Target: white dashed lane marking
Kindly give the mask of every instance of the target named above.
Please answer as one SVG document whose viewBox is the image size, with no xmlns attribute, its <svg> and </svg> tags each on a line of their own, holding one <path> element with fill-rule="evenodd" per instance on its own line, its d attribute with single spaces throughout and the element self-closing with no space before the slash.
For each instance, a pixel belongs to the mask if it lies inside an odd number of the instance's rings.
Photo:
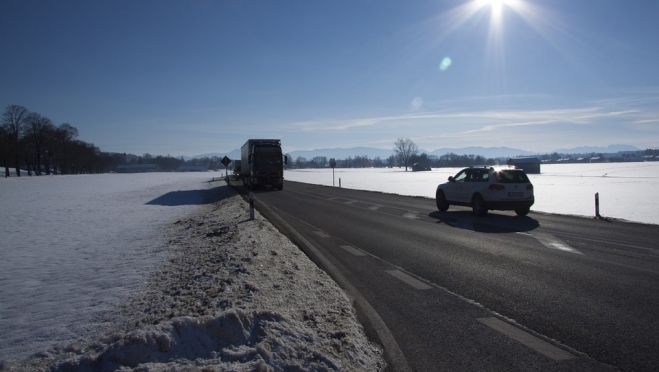
<svg viewBox="0 0 659 372">
<path fill-rule="evenodd" d="M 529 234 L 536 239 L 541 243 L 548 248 L 562 251 L 575 254 L 584 255 L 581 252 L 571 247 L 560 240 L 554 236 L 550 234 L 537 232 L 533 232 Z"/>
<path fill-rule="evenodd" d="M 314 231 L 314 233 L 320 237 L 325 238 L 329 238 L 330 236 L 321 231 Z"/>
<path fill-rule="evenodd" d="M 541 339 L 523 330 L 494 317 L 490 317 L 488 318 L 477 318 L 478 321 L 503 334 L 552 359 L 559 361 L 576 358 L 576 356 Z"/>
<path fill-rule="evenodd" d="M 351 246 L 345 245 L 343 245 L 339 247 L 341 248 L 352 254 L 356 256 L 365 256 L 368 254 Z"/>
<path fill-rule="evenodd" d="M 421 281 L 399 270 L 386 270 L 387 273 L 391 275 L 409 285 L 417 289 L 422 290 L 428 289 L 432 288 L 432 287 Z"/>
</svg>

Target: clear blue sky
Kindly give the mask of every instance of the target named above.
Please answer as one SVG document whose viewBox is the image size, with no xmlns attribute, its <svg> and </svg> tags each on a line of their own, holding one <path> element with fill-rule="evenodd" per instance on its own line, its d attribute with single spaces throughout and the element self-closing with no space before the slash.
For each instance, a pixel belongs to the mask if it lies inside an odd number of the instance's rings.
<svg viewBox="0 0 659 372">
<path fill-rule="evenodd" d="M 177 156 L 232 151 L 249 138 L 281 138 L 285 151 L 361 146 L 392 148 L 396 138 L 408 137 L 425 150 L 474 146 L 515 148 L 546 153 L 558 148 L 628 144 L 642 148 L 659 148 L 659 0 L 540 0 L 330 1 L 261 1 L 161 0 L 63 1 L 1 0 L 0 5 L 0 108 L 16 103 L 50 118 L 57 124 L 67 122 L 79 129 L 80 139 L 97 145 L 102 151 Z"/>
</svg>

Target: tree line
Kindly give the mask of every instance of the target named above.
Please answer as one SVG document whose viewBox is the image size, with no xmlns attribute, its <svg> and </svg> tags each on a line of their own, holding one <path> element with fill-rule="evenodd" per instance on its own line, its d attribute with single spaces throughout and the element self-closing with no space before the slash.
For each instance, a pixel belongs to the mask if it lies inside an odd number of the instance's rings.
<svg viewBox="0 0 659 372">
<path fill-rule="evenodd" d="M 29 175 L 104 173 L 112 171 L 119 165 L 142 164 L 154 164 L 162 171 L 174 171 L 183 165 L 204 165 L 211 169 L 222 169 L 221 159 L 217 157 L 198 158 L 186 160 L 180 157 L 145 154 L 141 156 L 135 155 L 103 152 L 93 144 L 78 140 L 78 129 L 67 123 L 56 125 L 47 117 L 19 105 L 8 105 L 3 113 L 0 128 L 0 160 L 5 169 L 5 177 L 10 177 L 10 168 L 14 168 L 17 176 L 21 177 L 21 169 L 25 169 Z M 507 163 L 508 158 L 488 158 L 478 155 L 459 155 L 451 153 L 439 156 L 424 153 L 418 154 L 418 146 L 408 138 L 398 138 L 394 144 L 391 155 L 385 159 L 378 157 L 370 158 L 366 155 L 357 155 L 343 159 L 336 159 L 319 156 L 309 159 L 302 157 L 290 158 L 286 168 L 327 168 L 333 166 L 340 168 L 360 168 L 409 167 L 416 163 L 432 168 L 445 167 L 463 167 L 481 165 L 498 165 Z M 564 157 L 564 154 L 552 154 L 537 156 L 542 160 L 555 161 Z M 635 155 L 659 155 L 659 149 L 648 149 Z M 622 156 L 635 156 L 630 153 Z"/>
<path fill-rule="evenodd" d="M 367 155 L 350 157 L 343 159 L 334 159 L 323 156 L 319 156 L 309 159 L 299 156 L 288 163 L 287 168 L 292 169 L 325 168 L 329 168 L 332 160 L 336 163 L 335 168 L 391 168 L 398 167 L 402 168 L 406 166 L 404 160 L 393 154 L 385 159 L 378 157 L 371 158 Z M 482 165 L 495 165 L 504 164 L 509 158 L 488 158 L 478 155 L 459 155 L 452 153 L 439 156 L 422 153 L 408 157 L 407 168 L 416 163 L 433 168 L 448 167 L 464 167 Z"/>
<path fill-rule="evenodd" d="M 104 159 L 99 148 L 91 144 L 77 139 L 79 130 L 67 123 L 56 125 L 47 117 L 19 105 L 9 105 L 3 113 L 0 129 L 0 155 L 2 164 L 5 168 L 5 177 L 10 176 L 9 167 L 15 168 L 16 176 L 21 176 L 21 169 L 27 170 L 28 175 L 93 173 L 102 171 L 104 167 Z"/>
<path fill-rule="evenodd" d="M 33 112 L 22 106 L 13 104 L 6 107 L 3 113 L 0 128 L 0 164 L 5 170 L 4 177 L 10 177 L 10 168 L 15 168 L 15 176 L 21 177 L 21 170 L 27 171 L 27 175 L 76 174 L 104 173 L 112 171 L 119 165 L 142 164 L 156 164 L 160 171 L 175 171 L 182 165 L 205 165 L 212 169 L 223 167 L 217 157 L 186 160 L 169 156 L 153 156 L 147 153 L 141 156 L 126 154 L 102 152 L 96 145 L 78 139 L 78 129 L 68 123 L 56 124 L 49 118 L 36 112 Z"/>
<path fill-rule="evenodd" d="M 166 171 L 175 171 L 182 165 L 202 166 L 206 166 L 211 170 L 223 169 L 226 167 L 221 163 L 222 157 L 217 156 L 196 158 L 189 159 L 187 160 L 182 157 L 175 158 L 169 155 L 165 156 L 157 155 L 159 156 L 154 156 L 146 152 L 143 156 L 128 155 L 126 154 L 123 155 L 126 159 L 124 163 L 120 164 L 155 164 L 159 170 Z"/>
<path fill-rule="evenodd" d="M 503 164 L 509 159 L 501 158 L 494 159 L 476 155 L 458 155 L 450 153 L 441 156 L 433 155 L 429 155 L 425 153 L 418 154 L 418 147 L 410 138 L 400 138 L 395 141 L 392 153 L 387 159 L 381 159 L 380 157 L 370 158 L 366 155 L 362 156 L 349 157 L 345 159 L 329 159 L 323 156 L 318 156 L 309 160 L 303 157 L 299 157 L 289 162 L 288 167 L 300 169 L 309 168 L 325 168 L 329 167 L 333 164 L 338 168 L 382 168 L 405 167 L 406 171 L 414 164 L 418 163 L 426 167 L 436 168 L 439 167 L 463 167 L 490 164 Z"/>
<path fill-rule="evenodd" d="M 440 156 L 423 153 L 419 154 L 417 145 L 410 138 L 398 138 L 394 144 L 391 155 L 384 160 L 379 157 L 372 158 L 358 155 L 344 159 L 329 159 L 323 156 L 317 156 L 310 160 L 303 157 L 298 157 L 289 161 L 288 168 L 300 169 L 309 168 L 327 168 L 333 165 L 338 168 L 382 168 L 405 167 L 406 171 L 412 165 L 417 163 L 425 167 L 435 168 L 448 167 L 458 168 L 463 167 L 489 165 L 504 165 L 508 163 L 509 157 L 487 158 L 480 155 L 458 155 L 454 153 L 448 153 Z M 556 162 L 567 159 L 576 159 L 580 157 L 589 158 L 598 157 L 603 159 L 604 155 L 600 153 L 578 154 L 562 154 L 554 153 L 535 156 L 541 161 Z M 627 152 L 606 159 L 610 161 L 625 161 L 631 158 L 639 158 L 643 156 L 659 156 L 659 149 L 647 149 L 643 151 Z"/>
</svg>

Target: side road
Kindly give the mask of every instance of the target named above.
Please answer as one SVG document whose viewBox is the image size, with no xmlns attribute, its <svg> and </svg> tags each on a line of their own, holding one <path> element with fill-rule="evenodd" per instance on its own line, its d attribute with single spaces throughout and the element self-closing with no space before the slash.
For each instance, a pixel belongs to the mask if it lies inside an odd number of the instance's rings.
<svg viewBox="0 0 659 372">
<path fill-rule="evenodd" d="M 368 340 L 347 296 L 334 281 L 256 211 L 254 220 L 249 219 L 249 205 L 233 190 L 221 181 L 219 186 L 213 189 L 218 201 L 200 207 L 198 211 L 166 228 L 169 243 L 166 262 L 153 272 L 142 290 L 111 312 L 112 327 L 96 337 L 67 345 L 58 345 L 13 365 L 0 363 L 0 371 L 144 370 L 157 371 L 173 370 L 244 371 L 308 370 L 321 371 L 382 371 L 386 366 L 381 348 Z"/>
</svg>

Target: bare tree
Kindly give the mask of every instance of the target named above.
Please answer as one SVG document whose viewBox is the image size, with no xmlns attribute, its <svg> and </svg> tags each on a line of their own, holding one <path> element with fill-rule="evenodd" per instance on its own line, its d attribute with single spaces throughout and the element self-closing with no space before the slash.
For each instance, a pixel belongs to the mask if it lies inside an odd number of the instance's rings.
<svg viewBox="0 0 659 372">
<path fill-rule="evenodd" d="M 9 136 L 7 131 L 4 126 L 0 125 L 0 155 L 2 158 L 2 165 L 4 168 L 4 177 L 10 177 L 9 164 L 9 159 L 11 155 L 10 148 Z"/>
<path fill-rule="evenodd" d="M 394 148 L 395 155 L 400 164 L 404 164 L 406 172 L 408 169 L 410 159 L 418 153 L 418 147 L 411 139 L 407 138 L 400 138 L 395 141 Z"/>
<path fill-rule="evenodd" d="M 7 139 L 10 155 L 13 161 L 13 165 L 15 166 L 16 176 L 20 178 L 20 164 L 22 159 L 21 148 L 19 144 L 21 138 L 27 115 L 29 114 L 28 110 L 24 107 L 19 105 L 10 105 L 4 110 L 2 123 Z"/>
<path fill-rule="evenodd" d="M 46 170 L 46 174 L 50 174 L 50 167 L 49 160 L 46 156 L 46 146 L 47 136 L 55 131 L 55 127 L 50 119 L 35 112 L 32 112 L 27 115 L 26 120 L 25 136 L 28 140 L 34 153 L 32 154 L 33 158 L 28 161 L 33 162 L 36 175 L 41 175 L 42 168 Z"/>
<path fill-rule="evenodd" d="M 70 169 L 72 161 L 69 148 L 74 139 L 78 137 L 78 129 L 67 123 L 63 123 L 56 128 L 52 134 L 47 144 L 47 156 L 50 162 L 53 166 L 54 173 L 66 174 L 70 173 Z"/>
</svg>

